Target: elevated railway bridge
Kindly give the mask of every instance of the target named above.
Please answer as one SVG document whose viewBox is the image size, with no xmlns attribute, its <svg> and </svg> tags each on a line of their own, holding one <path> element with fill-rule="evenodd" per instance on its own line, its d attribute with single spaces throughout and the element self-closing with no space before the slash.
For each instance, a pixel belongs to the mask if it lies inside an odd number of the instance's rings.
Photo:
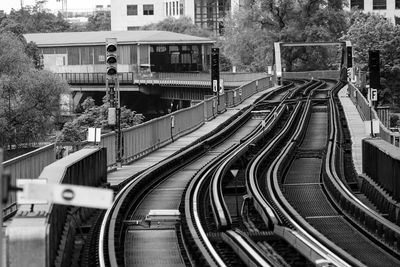
<svg viewBox="0 0 400 267">
<path fill-rule="evenodd" d="M 377 138 L 371 138 L 363 129 L 365 120 L 379 117 L 376 112 L 370 112 L 366 100 L 355 85 L 340 80 L 340 72 L 282 73 L 281 86 L 271 76 L 246 77 L 252 81 L 245 82 L 233 74 L 224 94 L 200 99 L 192 102 L 190 106 L 123 131 L 124 143 L 123 166 L 116 165 L 115 132 L 102 135 L 100 144 L 94 146 L 90 145 L 60 160 L 55 160 L 55 143 L 3 163 L 1 168 L 10 175 L 14 184 L 17 179 L 42 178 L 53 184 L 71 184 L 111 188 L 116 192 L 113 206 L 106 211 L 90 208 L 44 203 L 18 205 L 15 192 L 11 193 L 3 210 L 5 232 L 2 262 L 8 266 L 124 266 L 148 265 L 173 266 L 196 265 L 229 266 L 235 265 L 270 266 L 310 265 L 359 266 L 398 266 L 400 262 L 400 222 L 399 211 L 400 186 L 396 179 L 400 169 L 399 134 L 389 132 L 382 123 Z M 207 88 L 210 82 L 197 76 L 189 81 L 179 75 L 136 78 L 127 73 L 121 83 L 121 90 L 154 90 L 146 85 L 179 88 Z M 103 85 L 102 75 L 83 75 L 64 74 L 74 87 Z"/>
</svg>

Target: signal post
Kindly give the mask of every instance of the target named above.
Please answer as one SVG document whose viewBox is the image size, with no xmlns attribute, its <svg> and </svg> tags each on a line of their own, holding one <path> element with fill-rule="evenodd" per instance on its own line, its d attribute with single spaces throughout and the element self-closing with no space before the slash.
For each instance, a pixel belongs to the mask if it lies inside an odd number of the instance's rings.
<svg viewBox="0 0 400 267">
<path fill-rule="evenodd" d="M 120 124 L 121 116 L 120 97 L 119 82 L 117 68 L 118 57 L 117 52 L 117 38 L 106 38 L 106 89 L 109 95 L 110 107 L 108 110 L 108 124 L 115 130 L 116 134 L 116 162 L 120 167 L 122 163 L 121 128 L 121 122 Z"/>
<path fill-rule="evenodd" d="M 211 85 L 213 92 L 217 97 L 217 101 L 219 107 L 219 101 L 220 81 L 219 62 L 219 48 L 212 48 L 211 51 Z"/>
</svg>

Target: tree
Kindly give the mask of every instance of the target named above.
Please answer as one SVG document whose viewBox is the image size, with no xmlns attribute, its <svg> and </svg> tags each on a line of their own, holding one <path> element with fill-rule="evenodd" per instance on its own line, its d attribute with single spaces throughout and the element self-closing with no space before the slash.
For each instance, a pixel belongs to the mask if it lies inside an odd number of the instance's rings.
<svg viewBox="0 0 400 267">
<path fill-rule="evenodd" d="M 397 115 L 391 115 L 390 118 L 390 127 L 397 127 L 399 119 L 399 116 Z"/>
<path fill-rule="evenodd" d="M 400 27 L 393 24 L 384 17 L 379 15 L 370 13 L 366 14 L 356 10 L 351 13 L 350 20 L 351 25 L 346 33 L 341 40 L 351 40 L 353 47 L 354 61 L 361 70 L 368 71 L 368 66 L 369 50 L 380 50 L 381 82 L 381 86 L 379 94 L 381 104 L 390 104 L 398 108 L 400 107 L 400 47 Z"/>
<path fill-rule="evenodd" d="M 366 70 L 368 66 L 368 51 L 370 50 L 377 49 L 381 51 L 380 56 L 383 62 L 392 62 L 393 59 L 399 59 L 399 49 L 395 46 L 399 44 L 398 32 L 399 33 L 398 27 L 393 24 L 384 17 L 380 15 L 370 13 L 366 14 L 357 10 L 350 13 L 350 26 L 347 32 L 343 35 L 342 40 L 348 40 L 352 42 L 353 48 L 354 61 L 362 70 Z M 393 55 L 394 53 L 398 55 Z"/>
<path fill-rule="evenodd" d="M 343 2 L 339 0 L 330 0 L 327 6 L 323 0 L 307 0 L 303 1 L 291 0 L 252 0 L 231 18 L 227 19 L 225 26 L 225 34 L 221 41 L 221 48 L 233 64 L 252 71 L 265 71 L 267 66 L 272 65 L 273 59 L 273 42 L 294 42 L 337 41 L 342 31 L 346 29 L 347 24 L 342 22 L 346 15 L 342 9 Z M 321 55 L 326 56 L 334 53 L 325 48 L 311 48 L 295 47 L 282 50 L 282 54 L 287 70 L 291 70 L 296 68 L 301 69 L 332 68 L 334 65 L 331 59 L 321 61 Z"/>
<path fill-rule="evenodd" d="M 71 27 L 70 23 L 66 20 L 64 18 L 60 12 L 56 15 L 49 12 L 45 9 L 43 9 L 43 3 L 46 1 L 38 1 L 32 6 L 26 6 L 19 10 L 11 10 L 10 14 L 6 18 L 22 25 L 24 34 L 25 33 L 50 32 L 61 32 L 70 31 Z"/>
<path fill-rule="evenodd" d="M 44 140 L 54 127 L 54 118 L 59 109 L 59 102 L 60 94 L 67 90 L 68 85 L 56 75 L 46 71 L 34 69 L 32 62 L 25 52 L 26 48 L 21 40 L 16 36 L 9 32 L 0 33 L 0 146 L 9 146 L 13 145 L 17 146 L 22 143 L 30 143 Z"/>
<path fill-rule="evenodd" d="M 83 111 L 81 115 L 76 118 L 72 121 L 65 124 L 60 134 L 57 138 L 57 142 L 75 142 L 73 143 L 84 141 L 86 138 L 86 132 L 89 127 L 101 128 L 103 132 L 108 132 L 113 129 L 108 125 L 108 108 L 110 107 L 107 95 L 103 99 L 103 105 L 99 106 L 96 106 L 93 98 L 87 98 L 82 104 Z M 128 109 L 125 107 L 121 107 L 121 128 L 127 128 L 139 124 L 144 120 L 144 116 Z"/>
<path fill-rule="evenodd" d="M 169 17 L 157 23 L 148 24 L 140 28 L 143 30 L 154 30 L 167 31 L 185 34 L 202 37 L 209 37 L 213 34 L 210 31 L 203 29 L 196 25 L 192 22 L 191 18 L 187 17 L 181 17 L 177 19 L 172 17 Z"/>
<path fill-rule="evenodd" d="M 108 12 L 98 12 L 88 18 L 88 22 L 86 26 L 86 30 L 89 31 L 107 31 L 111 30 L 111 14 Z"/>
</svg>

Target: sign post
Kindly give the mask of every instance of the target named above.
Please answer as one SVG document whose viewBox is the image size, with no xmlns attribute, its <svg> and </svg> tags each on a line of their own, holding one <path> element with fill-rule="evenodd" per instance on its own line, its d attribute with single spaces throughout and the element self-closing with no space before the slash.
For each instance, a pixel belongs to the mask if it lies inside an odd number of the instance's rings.
<svg viewBox="0 0 400 267">
<path fill-rule="evenodd" d="M 378 100 L 377 95 L 377 89 L 369 88 L 368 89 L 368 100 L 369 104 L 370 124 L 370 133 L 371 137 L 374 137 L 374 127 L 372 113 L 373 101 L 377 101 Z"/>
<path fill-rule="evenodd" d="M 219 48 L 211 48 L 211 81 L 212 89 L 215 94 L 217 96 L 218 106 L 219 104 L 219 94 L 220 82 L 219 63 Z"/>
</svg>

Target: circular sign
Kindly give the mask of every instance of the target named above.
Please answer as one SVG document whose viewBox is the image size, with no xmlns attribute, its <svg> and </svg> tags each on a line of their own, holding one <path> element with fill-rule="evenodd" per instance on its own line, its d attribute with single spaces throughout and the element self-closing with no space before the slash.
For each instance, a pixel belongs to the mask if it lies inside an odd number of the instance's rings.
<svg viewBox="0 0 400 267">
<path fill-rule="evenodd" d="M 71 201 L 75 196 L 75 194 L 73 190 L 71 189 L 65 189 L 62 193 L 63 200 L 64 199 L 68 201 Z"/>
</svg>

